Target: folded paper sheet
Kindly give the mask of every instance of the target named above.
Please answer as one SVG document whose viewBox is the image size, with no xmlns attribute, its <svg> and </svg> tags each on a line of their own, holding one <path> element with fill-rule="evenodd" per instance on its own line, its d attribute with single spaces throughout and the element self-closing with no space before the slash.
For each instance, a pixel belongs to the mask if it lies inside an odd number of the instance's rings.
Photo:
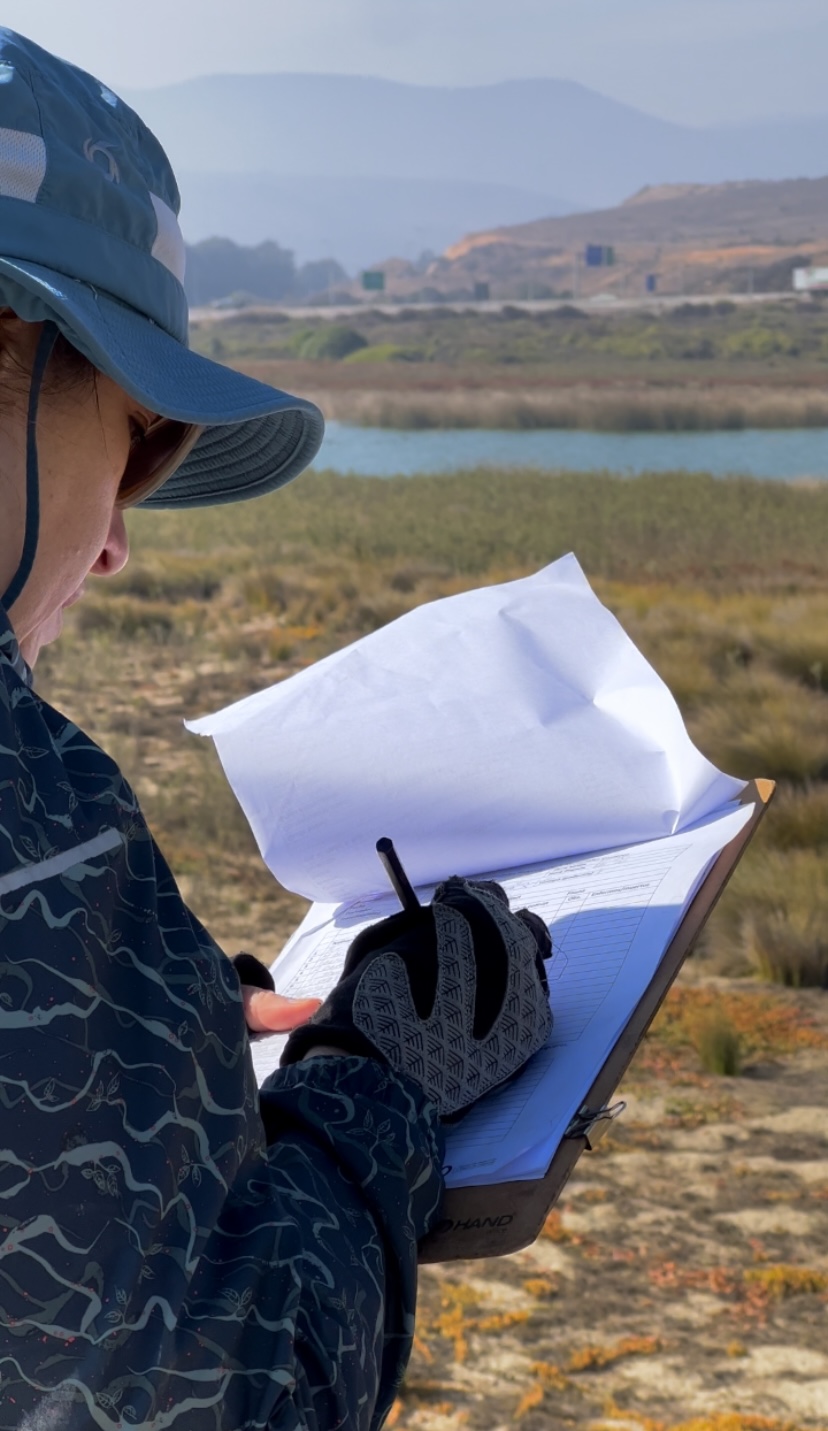
<svg viewBox="0 0 828 1431">
<path fill-rule="evenodd" d="M 743 785 L 717 771 L 692 745 L 674 700 L 665 685 L 591 590 L 575 557 L 567 556 L 527 579 L 476 590 L 428 604 L 286 681 L 189 725 L 194 732 L 211 736 L 269 867 L 285 886 L 313 900 L 337 903 L 383 891 L 386 883 L 374 849 L 379 835 L 391 835 L 413 883 L 425 886 L 453 873 L 477 874 L 650 840 L 683 830 L 736 798 Z"/>
</svg>

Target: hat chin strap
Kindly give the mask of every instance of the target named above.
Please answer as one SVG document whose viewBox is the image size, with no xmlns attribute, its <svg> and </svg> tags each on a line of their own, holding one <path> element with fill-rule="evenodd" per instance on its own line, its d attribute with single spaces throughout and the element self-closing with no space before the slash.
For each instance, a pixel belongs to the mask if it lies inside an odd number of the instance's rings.
<svg viewBox="0 0 828 1431">
<path fill-rule="evenodd" d="M 0 601 L 8 611 L 20 595 L 32 571 L 38 545 L 40 511 L 37 442 L 37 418 L 40 394 L 47 365 L 58 336 L 58 327 L 50 321 L 45 323 L 37 346 L 28 401 L 26 453 L 26 517 L 23 547 L 17 570 Z"/>
</svg>

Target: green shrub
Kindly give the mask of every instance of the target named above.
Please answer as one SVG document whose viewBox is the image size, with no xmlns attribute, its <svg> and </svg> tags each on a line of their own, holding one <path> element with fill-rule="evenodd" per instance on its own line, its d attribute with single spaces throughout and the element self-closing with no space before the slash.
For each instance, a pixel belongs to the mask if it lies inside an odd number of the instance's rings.
<svg viewBox="0 0 828 1431">
<path fill-rule="evenodd" d="M 774 357 L 795 355 L 797 351 L 796 341 L 787 334 L 757 324 L 743 331 L 734 333 L 725 338 L 722 344 L 723 355 L 729 357 L 763 360 Z"/>
<path fill-rule="evenodd" d="M 393 362 L 418 362 L 423 360 L 424 355 L 422 350 L 388 342 L 359 347 L 349 353 L 343 360 L 350 364 Z"/>
<path fill-rule="evenodd" d="M 358 331 L 348 326 L 339 324 L 325 324 L 311 330 L 298 342 L 297 355 L 306 360 L 341 360 L 368 346 L 367 341 Z"/>
</svg>

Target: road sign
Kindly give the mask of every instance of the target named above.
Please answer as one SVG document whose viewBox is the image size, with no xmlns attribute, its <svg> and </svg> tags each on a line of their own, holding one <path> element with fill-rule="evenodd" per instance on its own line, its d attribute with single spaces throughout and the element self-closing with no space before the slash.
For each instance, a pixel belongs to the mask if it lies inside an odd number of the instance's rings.
<svg viewBox="0 0 828 1431">
<path fill-rule="evenodd" d="M 605 245 L 587 244 L 585 248 L 585 266 L 592 267 L 614 266 L 616 261 L 615 247 Z"/>
<path fill-rule="evenodd" d="M 381 270 L 370 270 L 362 272 L 362 286 L 364 291 L 375 291 L 382 292 L 385 288 L 385 273 Z"/>
</svg>

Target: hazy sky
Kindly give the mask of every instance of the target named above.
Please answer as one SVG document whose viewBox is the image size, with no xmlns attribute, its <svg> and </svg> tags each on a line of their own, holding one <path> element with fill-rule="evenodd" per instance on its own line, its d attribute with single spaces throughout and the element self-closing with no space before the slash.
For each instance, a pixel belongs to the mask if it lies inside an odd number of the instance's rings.
<svg viewBox="0 0 828 1431">
<path fill-rule="evenodd" d="M 695 124 L 768 115 L 828 113 L 828 0 L 288 0 L 50 0 L 5 0 L 1 21 L 97 74 L 115 87 L 148 87 L 215 72 L 309 71 L 369 74 L 418 83 L 469 84 L 529 76 L 567 77 L 663 117 Z"/>
</svg>

